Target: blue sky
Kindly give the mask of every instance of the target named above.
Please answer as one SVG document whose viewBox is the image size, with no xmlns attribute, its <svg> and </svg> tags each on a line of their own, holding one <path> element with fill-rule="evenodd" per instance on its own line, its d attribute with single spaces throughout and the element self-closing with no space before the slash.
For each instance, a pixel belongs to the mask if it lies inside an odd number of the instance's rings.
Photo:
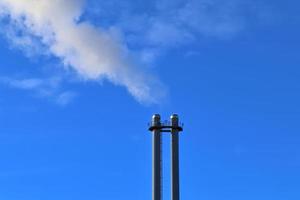
<svg viewBox="0 0 300 200">
<path fill-rule="evenodd" d="M 300 28 L 299 3 L 295 1 L 269 1 L 171 0 L 144 2 L 139 0 L 111 1 L 86 0 L 49 1 L 45 0 L 37 1 L 0 0 L 0 56 L 0 200 L 75 200 L 79 199 L 102 200 L 151 199 L 151 135 L 146 129 L 153 113 L 159 113 L 167 120 L 172 113 L 178 113 L 185 125 L 180 141 L 181 198 L 192 200 L 298 200 L 300 183 L 300 135 L 300 95 L 299 42 Z M 169 136 L 164 136 L 164 198 L 169 199 Z"/>
</svg>

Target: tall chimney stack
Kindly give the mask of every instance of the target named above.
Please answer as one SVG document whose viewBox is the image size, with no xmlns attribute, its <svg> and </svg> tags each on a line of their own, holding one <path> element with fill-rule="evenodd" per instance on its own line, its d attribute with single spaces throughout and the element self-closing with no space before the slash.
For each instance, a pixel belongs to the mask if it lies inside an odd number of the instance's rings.
<svg viewBox="0 0 300 200">
<path fill-rule="evenodd" d="M 170 119 L 172 128 L 171 129 L 171 199 L 174 200 L 179 200 L 179 155 L 179 130 L 178 131 L 179 122 L 178 115 L 174 114 L 170 116 Z"/>
<path fill-rule="evenodd" d="M 171 196 L 172 200 L 180 200 L 179 183 L 179 132 L 183 130 L 181 125 L 179 123 L 179 119 L 177 114 L 171 115 L 170 120 L 162 123 L 161 119 L 159 114 L 154 114 L 149 129 L 153 133 L 152 138 L 152 157 L 153 155 L 152 162 L 152 200 L 161 200 L 162 198 L 162 156 L 161 152 L 162 140 L 161 135 L 163 132 L 167 132 L 171 133 Z"/>
<path fill-rule="evenodd" d="M 152 122 L 151 126 L 154 127 L 152 131 L 153 132 L 152 139 L 152 146 L 153 144 L 152 151 L 152 156 L 153 154 L 152 163 L 153 167 L 152 168 L 152 194 L 153 192 L 152 200 L 160 200 L 162 199 L 161 194 L 161 174 L 162 176 L 161 167 L 161 135 L 160 128 L 161 124 L 160 120 L 160 116 L 159 114 L 155 114 L 152 118 Z"/>
</svg>

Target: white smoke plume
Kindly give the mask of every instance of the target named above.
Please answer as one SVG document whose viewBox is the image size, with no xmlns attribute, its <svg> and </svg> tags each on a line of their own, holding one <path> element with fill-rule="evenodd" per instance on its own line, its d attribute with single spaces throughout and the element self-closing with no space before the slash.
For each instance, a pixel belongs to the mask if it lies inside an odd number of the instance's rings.
<svg viewBox="0 0 300 200">
<path fill-rule="evenodd" d="M 89 22 L 80 20 L 84 9 L 84 3 L 80 0 L 0 0 L 0 15 L 2 19 L 6 19 L 11 24 L 19 31 L 26 34 L 26 37 L 31 36 L 34 40 L 38 39 L 47 50 L 51 54 L 61 60 L 64 66 L 71 68 L 77 72 L 83 79 L 90 80 L 98 80 L 104 78 L 118 85 L 125 86 L 130 93 L 139 101 L 143 103 L 156 103 L 163 93 L 160 89 L 161 84 L 142 69 L 136 64 L 131 54 L 114 29 L 103 29 L 94 26 Z M 155 87 L 156 93 L 151 92 Z"/>
</svg>

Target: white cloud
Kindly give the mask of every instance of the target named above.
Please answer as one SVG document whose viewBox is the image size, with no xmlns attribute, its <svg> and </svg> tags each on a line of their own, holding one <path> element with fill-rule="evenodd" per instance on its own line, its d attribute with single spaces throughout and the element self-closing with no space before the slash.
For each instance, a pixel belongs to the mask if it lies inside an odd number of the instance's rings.
<svg viewBox="0 0 300 200">
<path fill-rule="evenodd" d="M 69 91 L 65 92 L 64 92 L 58 95 L 56 99 L 56 102 L 59 104 L 64 106 L 65 105 L 69 104 L 76 95 L 76 93 Z"/>
<path fill-rule="evenodd" d="M 209 37 L 221 39 L 232 37 L 240 32 L 244 28 L 247 15 L 244 10 L 251 9 L 247 0 L 242 1 L 238 0 L 229 0 L 225 1 L 221 0 L 156 0 L 148 2 L 141 1 L 146 5 L 141 5 L 141 3 L 129 1 L 123 1 L 120 4 L 118 0 L 112 0 L 107 3 L 106 1 L 88 0 L 93 5 L 89 7 L 88 13 L 100 19 L 114 19 L 102 24 L 113 24 L 123 30 L 129 38 L 129 42 L 143 43 L 143 46 L 156 46 L 164 48 L 177 46 L 190 43 L 194 41 L 199 40 L 203 37 Z"/>
<path fill-rule="evenodd" d="M 26 90 L 33 90 L 39 88 L 44 85 L 44 84 L 43 80 L 39 79 L 31 78 L 33 79 L 13 79 L 4 77 L 0 79 L 1 81 L 2 82 L 7 84 L 12 87 L 21 89 Z"/>
<path fill-rule="evenodd" d="M 241 21 L 241 17 L 236 15 L 236 12 L 238 5 L 231 0 L 227 1 L 211 0 L 179 0 L 175 1 L 165 0 L 157 1 L 156 6 L 157 12 L 149 18 L 150 28 L 145 31 L 147 36 L 146 41 L 153 45 L 165 47 L 171 47 L 189 44 L 195 41 L 198 41 L 202 38 L 206 38 L 210 37 L 220 39 L 231 37 L 238 33 L 242 30 L 243 26 Z"/>
<path fill-rule="evenodd" d="M 187 31 L 188 30 L 178 28 L 177 26 L 171 23 L 168 23 L 157 20 L 157 21 L 153 22 L 151 26 L 151 29 L 147 32 L 146 37 L 148 38 L 146 38 L 149 44 L 157 46 L 168 47 L 178 46 L 194 40 L 194 35 Z"/>
<path fill-rule="evenodd" d="M 137 51 L 144 60 L 150 63 L 154 61 L 158 56 L 167 51 L 174 48 L 183 47 L 183 49 L 192 49 L 194 44 L 198 44 L 204 41 L 221 41 L 231 39 L 242 32 L 247 28 L 249 21 L 256 20 L 261 11 L 257 8 L 259 4 L 249 0 L 158 0 L 149 1 L 113 0 L 107 1 L 88 0 L 90 5 L 85 15 L 96 19 L 94 23 L 104 26 L 114 26 L 119 28 L 124 33 L 127 43 Z"/>
<path fill-rule="evenodd" d="M 61 87 L 62 83 L 63 80 L 59 77 L 52 77 L 47 79 L 35 78 L 18 78 L 4 77 L 0 77 L 0 82 L 2 85 L 6 85 L 12 88 L 22 90 L 29 91 L 39 98 L 48 98 L 58 104 L 63 106 L 68 104 L 69 103 L 76 97 L 76 93 L 72 91 L 67 90 L 63 90 Z"/>
<path fill-rule="evenodd" d="M 248 19 L 255 21 L 262 11 L 258 6 L 264 3 L 254 3 L 249 0 L 160 0 L 149 1 L 113 0 L 108 1 L 86 0 L 86 7 L 83 6 L 85 0 L 0 0 L 0 15 L 6 22 L 9 18 L 9 25 L 5 27 L 5 33 L 15 46 L 24 50 L 30 55 L 39 52 L 50 54 L 61 59 L 66 68 L 72 69 L 78 73 L 82 79 L 100 81 L 106 79 L 118 85 L 125 86 L 130 93 L 140 102 L 149 103 L 157 102 L 166 94 L 161 82 L 144 70 L 141 63 L 153 63 L 157 57 L 169 49 L 195 44 L 202 40 L 231 38 L 240 33 L 247 25 Z M 193 52 L 198 50 L 188 49 Z M 88 21 L 91 17 L 93 21 Z"/>
<path fill-rule="evenodd" d="M 9 43 L 12 48 L 16 48 L 21 50 L 25 53 L 27 57 L 32 57 L 37 55 L 46 54 L 48 54 L 46 50 L 43 46 L 41 42 L 39 42 L 39 39 L 34 37 L 31 35 L 23 31 L 26 27 L 20 27 L 21 24 L 17 24 L 12 22 L 13 23 L 7 24 L 1 24 L 1 26 L 0 33 L 5 36 L 5 37 L 9 42 Z"/>
<path fill-rule="evenodd" d="M 51 54 L 61 59 L 62 63 L 66 66 L 76 71 L 83 79 L 90 80 L 98 80 L 102 78 L 108 79 L 115 84 L 125 86 L 128 90 L 138 101 L 146 103 L 156 103 L 164 94 L 161 83 L 138 66 L 125 44 L 121 39 L 117 30 L 113 28 L 101 29 L 94 26 L 89 22 L 80 20 L 83 10 L 83 6 L 82 1 L 78 0 L 14 0 L 0 0 L 0 10 L 2 18 L 8 17 L 11 24 L 19 34 L 10 35 L 15 44 L 25 47 L 31 42 L 30 38 L 37 39 L 44 45 Z"/>
</svg>

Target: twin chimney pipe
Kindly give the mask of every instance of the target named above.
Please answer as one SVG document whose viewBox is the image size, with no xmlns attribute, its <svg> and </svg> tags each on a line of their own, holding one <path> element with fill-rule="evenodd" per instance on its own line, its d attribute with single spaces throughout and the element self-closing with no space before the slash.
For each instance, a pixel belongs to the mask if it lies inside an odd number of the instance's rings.
<svg viewBox="0 0 300 200">
<path fill-rule="evenodd" d="M 162 200 L 162 161 L 161 148 L 162 142 L 161 137 L 161 133 L 167 132 L 171 133 L 171 200 L 180 200 L 179 185 L 179 132 L 183 130 L 179 123 L 178 115 L 174 114 L 170 116 L 170 121 L 165 122 L 161 122 L 160 114 L 156 114 L 152 116 L 152 121 L 150 125 L 149 130 L 153 132 L 152 139 L 152 152 L 153 156 L 152 167 L 152 200 Z"/>
<path fill-rule="evenodd" d="M 161 178 L 162 174 L 161 166 L 162 168 L 161 161 L 162 156 L 161 153 L 161 135 L 160 130 L 159 128 L 155 128 L 152 132 L 153 132 L 152 139 L 152 151 L 153 156 L 152 165 L 153 165 L 152 170 L 152 190 L 153 200 L 161 200 L 162 193 L 161 190 L 162 182 Z M 152 117 L 152 126 L 159 127 L 160 127 L 161 126 L 160 117 L 161 116 L 157 115 L 157 114 Z"/>
<path fill-rule="evenodd" d="M 178 115 L 172 115 L 171 118 L 171 126 L 174 128 L 171 128 L 171 185 L 171 199 L 174 200 L 179 200 L 179 155 L 179 129 L 178 131 L 179 122 Z"/>
</svg>

